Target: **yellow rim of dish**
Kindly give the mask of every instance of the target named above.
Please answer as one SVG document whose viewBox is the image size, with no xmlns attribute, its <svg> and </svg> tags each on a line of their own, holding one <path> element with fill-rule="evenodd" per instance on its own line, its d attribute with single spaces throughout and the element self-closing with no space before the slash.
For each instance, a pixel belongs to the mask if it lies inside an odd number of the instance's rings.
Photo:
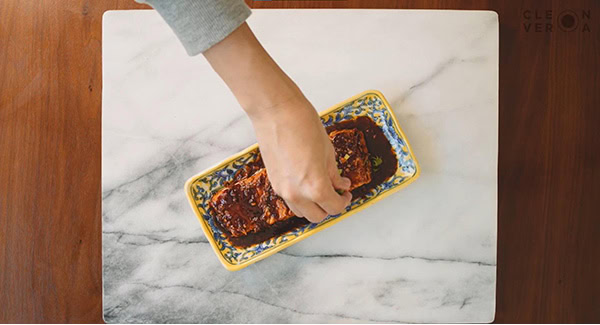
<svg viewBox="0 0 600 325">
<path fill-rule="evenodd" d="M 227 164 L 231 161 L 252 151 L 259 147 L 257 143 L 231 156 L 187 180 L 184 188 L 192 208 L 200 223 L 206 237 L 222 265 L 229 271 L 237 271 L 274 254 L 331 226 L 359 211 L 363 210 L 367 207 L 414 182 L 420 175 L 421 170 L 410 146 L 409 142 L 401 128 L 392 109 L 390 104 L 380 91 L 374 90 L 368 90 L 343 101 L 318 114 L 322 117 L 337 109 L 341 106 L 354 101 L 359 98 L 371 93 L 377 95 L 383 102 L 391 115 L 396 132 L 398 132 L 404 141 L 411 157 L 415 164 L 416 171 L 414 175 L 403 183 L 389 190 L 374 197 L 369 201 L 341 215 L 335 219 L 306 232 L 291 240 L 271 248 L 262 254 L 258 255 L 238 264 L 231 264 L 224 258 L 213 237 L 210 229 L 203 218 L 195 202 L 194 196 L 191 189 L 191 185 L 199 178 L 211 173 Z"/>
</svg>

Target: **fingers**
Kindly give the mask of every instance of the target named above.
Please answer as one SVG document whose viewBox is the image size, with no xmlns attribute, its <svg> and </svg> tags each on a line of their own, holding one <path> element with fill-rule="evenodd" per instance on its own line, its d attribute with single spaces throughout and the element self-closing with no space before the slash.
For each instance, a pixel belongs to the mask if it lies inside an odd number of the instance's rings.
<svg viewBox="0 0 600 325">
<path fill-rule="evenodd" d="M 308 196 L 304 195 L 299 191 L 295 189 L 288 188 L 288 190 L 284 190 L 280 195 L 284 200 L 289 208 L 297 217 L 301 217 L 305 218 L 311 222 L 316 223 L 321 221 L 326 218 L 328 214 L 321 207 L 311 200 Z"/>
<path fill-rule="evenodd" d="M 295 215 L 298 217 L 302 218 L 304 217 L 302 213 L 300 212 L 301 210 L 293 203 L 291 201 L 285 200 L 287 205 L 294 214 Z"/>
<path fill-rule="evenodd" d="M 285 186 L 282 192 L 276 191 L 285 201 L 289 208 L 296 216 L 305 218 L 314 223 L 320 222 L 329 215 L 335 215 L 344 211 L 347 206 L 351 203 L 352 196 L 349 191 L 351 184 L 350 179 L 341 176 L 336 167 L 329 167 L 329 175 L 325 174 L 317 178 L 318 180 L 297 187 L 289 186 Z M 344 191 L 341 195 L 335 189 Z"/>
<path fill-rule="evenodd" d="M 342 195 L 343 198 L 344 196 L 344 199 L 348 201 L 348 204 L 344 207 L 346 207 L 350 204 L 352 200 L 352 196 L 351 192 L 347 191 L 345 191 Z"/>
<path fill-rule="evenodd" d="M 351 203 L 352 196 L 349 191 L 345 191 L 341 195 L 337 193 L 332 183 L 328 180 L 313 183 L 313 186 L 305 187 L 304 191 L 298 191 L 298 189 L 291 189 L 284 191 L 282 196 L 290 209 L 296 216 L 305 218 L 314 223 L 320 222 L 329 215 L 335 215 L 344 211 L 347 206 Z M 339 178 L 342 183 L 339 187 L 348 189 L 350 180 L 346 178 Z"/>
<path fill-rule="evenodd" d="M 332 177 L 332 184 L 334 188 L 339 190 L 348 191 L 350 188 L 351 184 L 351 180 L 338 174 L 337 174 Z"/>
<path fill-rule="evenodd" d="M 304 200 L 301 204 L 297 205 L 301 212 L 304 218 L 308 220 L 313 223 L 318 223 L 325 219 L 329 214 L 325 211 L 315 203 L 308 200 Z"/>
<path fill-rule="evenodd" d="M 312 190 L 311 197 L 314 202 L 318 204 L 328 215 L 334 215 L 343 212 L 346 207 L 350 204 L 351 196 L 350 192 L 343 192 L 348 194 L 341 195 L 337 193 L 331 184 L 322 184 Z"/>
<path fill-rule="evenodd" d="M 350 204 L 352 197 L 351 192 L 346 191 L 341 195 L 339 195 L 330 184 L 329 187 L 320 187 L 323 189 L 315 192 L 306 199 L 299 199 L 297 196 L 294 200 L 284 199 L 289 208 L 296 216 L 305 218 L 311 222 L 316 223 L 320 222 L 325 219 L 328 215 L 335 215 L 344 211 L 346 207 Z"/>
<path fill-rule="evenodd" d="M 329 171 L 331 180 L 334 188 L 340 190 L 347 191 L 349 190 L 351 185 L 351 181 L 349 178 L 343 177 L 341 175 L 334 157 L 333 156 L 333 160 L 329 166 Z"/>
</svg>

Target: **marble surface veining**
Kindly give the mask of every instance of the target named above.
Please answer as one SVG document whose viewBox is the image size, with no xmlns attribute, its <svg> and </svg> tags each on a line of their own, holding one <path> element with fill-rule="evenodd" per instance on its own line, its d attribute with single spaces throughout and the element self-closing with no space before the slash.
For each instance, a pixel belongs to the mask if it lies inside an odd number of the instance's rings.
<svg viewBox="0 0 600 325">
<path fill-rule="evenodd" d="M 494 12 L 476 11 L 335 10 L 255 10 L 248 22 L 275 60 L 294 79 L 319 111 L 367 89 L 378 89 L 388 98 L 421 166 L 422 174 L 415 183 L 340 223 L 241 271 L 229 272 L 220 265 L 189 206 L 183 190 L 185 180 L 255 142 L 251 124 L 226 87 L 201 56 L 188 57 L 171 31 L 155 11 L 108 11 L 103 18 L 102 211 L 104 317 L 107 322 L 491 322 L 495 311 L 498 93 L 498 19 Z"/>
</svg>

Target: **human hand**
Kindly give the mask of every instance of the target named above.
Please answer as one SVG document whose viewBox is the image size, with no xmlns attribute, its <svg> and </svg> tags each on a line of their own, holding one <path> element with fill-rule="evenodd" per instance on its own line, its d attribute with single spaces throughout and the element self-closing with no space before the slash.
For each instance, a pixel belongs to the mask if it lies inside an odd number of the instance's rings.
<svg viewBox="0 0 600 325">
<path fill-rule="evenodd" d="M 252 121 L 268 176 L 275 192 L 285 200 L 291 210 L 299 217 L 304 217 L 312 222 L 319 222 L 329 215 L 340 213 L 350 203 L 351 195 L 347 190 L 351 187 L 350 180 L 339 175 L 333 146 L 314 108 L 294 83 L 272 59 L 260 44 L 245 22 L 237 30 L 205 52 L 205 56 L 213 68 L 224 80 Z M 336 189 L 344 191 L 341 195 L 337 193 Z"/>
<path fill-rule="evenodd" d="M 299 91 L 297 95 L 267 110 L 262 114 L 250 114 L 258 141 L 263 161 L 267 169 L 267 174 L 275 192 L 283 198 L 291 210 L 299 217 L 304 217 L 312 222 L 320 222 L 328 215 L 332 215 L 342 212 L 351 200 L 351 194 L 348 190 L 351 184 L 349 179 L 341 176 L 338 169 L 333 146 L 316 112 L 310 103 Z M 340 196 L 335 189 L 344 191 Z"/>
</svg>

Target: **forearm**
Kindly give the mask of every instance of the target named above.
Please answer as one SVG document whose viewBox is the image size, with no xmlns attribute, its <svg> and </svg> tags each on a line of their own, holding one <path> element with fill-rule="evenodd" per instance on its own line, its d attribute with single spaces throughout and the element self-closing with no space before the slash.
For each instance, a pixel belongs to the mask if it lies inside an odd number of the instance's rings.
<svg viewBox="0 0 600 325">
<path fill-rule="evenodd" d="M 291 79 L 286 75 L 263 48 L 246 23 L 244 23 L 226 38 L 203 53 L 206 58 L 213 68 L 226 83 L 242 107 L 252 119 L 263 117 L 272 110 L 284 103 L 302 96 L 301 92 Z"/>
</svg>

